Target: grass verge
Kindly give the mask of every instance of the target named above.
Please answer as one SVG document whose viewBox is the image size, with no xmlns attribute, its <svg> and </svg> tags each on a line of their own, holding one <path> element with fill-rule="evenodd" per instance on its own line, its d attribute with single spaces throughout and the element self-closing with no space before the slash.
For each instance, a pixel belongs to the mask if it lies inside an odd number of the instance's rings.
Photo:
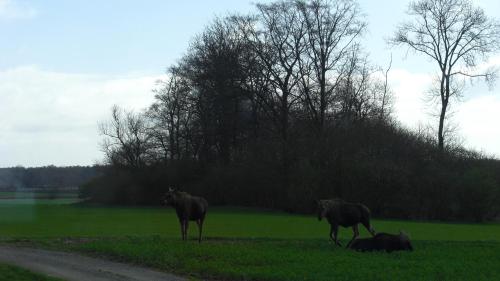
<svg viewBox="0 0 500 281">
<path fill-rule="evenodd" d="M 411 252 L 379 253 L 361 253 L 337 247 L 325 240 L 313 239 L 302 240 L 288 239 L 242 239 L 210 238 L 200 244 L 193 240 L 186 242 L 176 239 L 153 236 L 151 237 L 128 237 L 116 239 L 104 238 L 73 242 L 66 240 L 54 240 L 50 243 L 52 247 L 85 253 L 96 256 L 102 256 L 116 260 L 144 265 L 188 276 L 221 280 L 264 280 L 275 281 L 314 280 L 318 281 L 327 280 L 497 280 L 500 276 L 500 242 L 462 241 L 414 241 L 415 251 Z"/>
<path fill-rule="evenodd" d="M 61 279 L 51 278 L 53 277 L 48 277 L 38 274 L 29 271 L 15 266 L 4 264 L 0 264 L 0 281 L 62 281 Z"/>
</svg>

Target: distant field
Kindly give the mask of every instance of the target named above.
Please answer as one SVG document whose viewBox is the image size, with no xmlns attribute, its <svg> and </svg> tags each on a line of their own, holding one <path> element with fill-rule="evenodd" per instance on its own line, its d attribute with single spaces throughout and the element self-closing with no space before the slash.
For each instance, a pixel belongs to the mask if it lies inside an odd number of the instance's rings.
<svg viewBox="0 0 500 281">
<path fill-rule="evenodd" d="M 80 201 L 77 191 L 65 191 L 54 193 L 49 191 L 35 192 L 31 192 L 21 191 L 23 192 L 0 191 L 0 208 L 8 206 L 18 209 L 21 213 L 25 212 L 26 208 L 21 208 L 20 205 L 28 205 L 27 208 L 32 209 L 32 205 L 59 205 L 70 204 L 75 203 Z M 0 221 L 2 216 L 0 215 Z"/>
<path fill-rule="evenodd" d="M 71 198 L 75 199 L 78 198 L 78 191 L 60 191 L 56 192 L 52 191 L 36 191 L 38 192 L 21 191 L 17 192 L 13 191 L 0 191 L 0 200 L 3 199 L 56 199 L 67 198 L 65 199 Z"/>
<path fill-rule="evenodd" d="M 294 215 L 278 212 L 261 211 L 239 208 L 211 208 L 206 220 L 205 234 L 208 239 L 200 245 L 192 240 L 186 243 L 180 241 L 180 232 L 174 211 L 169 208 L 88 207 L 73 205 L 37 203 L 27 204 L 4 203 L 0 199 L 0 237 L 5 241 L 19 241 L 83 252 L 146 265 L 188 275 L 236 280 L 475 280 L 500 279 L 500 224 L 464 224 L 374 220 L 373 224 L 376 230 L 394 233 L 402 229 L 409 233 L 414 243 L 415 251 L 410 253 L 357 253 L 333 246 L 327 239 L 329 226 L 325 221 L 319 222 L 312 216 Z M 352 234 L 350 229 L 340 229 L 340 236 L 345 244 Z M 190 227 L 191 239 L 196 235 L 196 225 L 192 222 Z M 363 228 L 361 236 L 368 236 Z"/>
</svg>

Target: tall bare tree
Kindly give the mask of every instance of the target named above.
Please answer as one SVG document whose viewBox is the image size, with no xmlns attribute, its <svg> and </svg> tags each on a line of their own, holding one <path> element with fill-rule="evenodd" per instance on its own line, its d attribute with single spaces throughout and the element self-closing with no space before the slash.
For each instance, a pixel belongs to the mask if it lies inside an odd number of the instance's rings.
<svg viewBox="0 0 500 281">
<path fill-rule="evenodd" d="M 151 124 L 149 132 L 152 138 L 153 146 L 157 150 L 157 154 L 162 161 L 171 160 L 178 160 L 184 157 L 196 157 L 190 153 L 197 151 L 193 147 L 190 128 L 193 118 L 192 103 L 190 99 L 190 88 L 185 78 L 180 75 L 178 66 L 173 66 L 168 71 L 168 78 L 163 81 L 159 81 L 159 88 L 155 89 L 155 102 L 151 105 L 146 114 L 149 119 Z"/>
<path fill-rule="evenodd" d="M 439 70 L 438 98 L 440 105 L 438 136 L 438 147 L 442 151 L 445 145 L 445 123 L 447 111 L 452 97 L 457 97 L 460 92 L 457 88 L 459 79 L 477 78 L 481 77 L 490 83 L 495 76 L 495 71 L 490 69 L 484 71 L 478 68 L 479 63 L 484 60 L 492 53 L 498 50 L 500 46 L 500 25 L 497 21 L 486 16 L 482 9 L 474 6 L 471 0 L 421 0 L 410 3 L 408 13 L 413 19 L 400 25 L 389 43 L 406 46 L 418 53 L 428 57 L 437 63 Z"/>
<path fill-rule="evenodd" d="M 305 32 L 305 25 L 300 19 L 300 13 L 294 7 L 293 1 L 279 1 L 268 4 L 257 4 L 258 14 L 253 20 L 252 28 L 241 29 L 252 44 L 252 48 L 258 58 L 258 62 L 262 64 L 268 78 L 270 92 L 265 93 L 259 97 L 274 117 L 274 121 L 278 128 L 279 133 L 285 143 L 288 137 L 290 113 L 291 108 L 295 105 L 298 99 L 298 93 L 297 89 L 299 80 L 298 75 L 299 60 L 305 49 L 303 39 Z"/>
<path fill-rule="evenodd" d="M 300 96 L 299 85 L 300 79 L 299 62 L 305 51 L 304 37 L 306 32 L 306 24 L 302 21 L 300 12 L 293 1 L 277 1 L 267 4 L 257 4 L 257 15 L 249 18 L 240 18 L 239 27 L 242 32 L 250 43 L 252 50 L 256 57 L 256 62 L 263 67 L 257 69 L 263 72 L 262 75 L 255 76 L 263 83 L 255 93 L 257 98 L 272 122 L 281 146 L 280 160 L 282 167 L 282 185 L 285 190 L 289 187 L 290 171 L 292 159 L 290 145 L 291 140 L 290 135 L 291 120 L 293 108 L 298 105 Z M 276 199 L 279 193 L 276 189 L 271 197 Z"/>
<path fill-rule="evenodd" d="M 238 116 L 242 109 L 243 102 L 246 98 L 240 86 L 243 75 L 241 63 L 241 57 L 246 46 L 244 38 L 229 18 L 217 18 L 192 42 L 188 55 L 183 58 L 183 74 L 190 81 L 196 106 L 195 113 L 198 120 L 201 134 L 203 139 L 200 150 L 200 156 L 209 162 L 217 158 L 226 164 L 230 163 L 238 139 L 241 135 L 242 125 Z"/>
<path fill-rule="evenodd" d="M 357 40 L 366 28 L 366 22 L 363 21 L 360 9 L 356 1 L 350 0 L 320 0 L 304 1 L 296 1 L 296 7 L 300 11 L 302 18 L 306 25 L 306 34 L 304 38 L 306 42 L 306 57 L 301 61 L 302 81 L 305 101 L 311 113 L 321 132 L 324 126 L 327 112 L 333 101 L 334 93 L 345 73 L 350 71 L 350 58 L 353 49 L 358 49 Z"/>
</svg>

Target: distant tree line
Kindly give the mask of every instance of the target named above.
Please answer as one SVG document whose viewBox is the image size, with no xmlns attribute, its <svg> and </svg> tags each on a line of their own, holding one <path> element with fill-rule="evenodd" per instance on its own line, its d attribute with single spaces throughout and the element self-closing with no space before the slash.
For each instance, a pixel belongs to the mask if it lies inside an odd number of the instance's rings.
<svg viewBox="0 0 500 281">
<path fill-rule="evenodd" d="M 81 166 L 61 167 L 51 166 L 28 168 L 17 166 L 19 167 L 4 168 L 0 168 L 0 190 L 9 191 L 13 191 L 25 189 L 38 189 L 43 190 L 54 189 L 75 188 L 89 181 L 100 174 L 99 167 L 95 166 L 93 167 Z"/>
<path fill-rule="evenodd" d="M 161 195 L 172 186 L 203 196 L 213 205 L 243 205 L 281 209 L 293 212 L 311 212 L 315 199 L 338 197 L 367 204 L 376 216 L 400 218 L 481 220 L 495 218 L 500 212 L 500 162 L 449 143 L 442 149 L 428 131 L 411 131 L 400 126 L 392 116 L 393 95 L 387 84 L 387 73 L 391 68 L 382 69 L 371 64 L 361 45 L 361 38 L 367 27 L 357 2 L 349 0 L 315 0 L 311 1 L 280 1 L 268 4 L 256 4 L 256 13 L 246 16 L 234 15 L 216 19 L 194 38 L 184 57 L 168 69 L 168 78 L 158 83 L 154 102 L 146 111 L 137 113 L 114 106 L 110 119 L 100 124 L 99 129 L 103 137 L 102 146 L 108 166 L 103 175 L 82 186 L 81 195 L 95 202 L 117 204 L 159 204 Z"/>
</svg>

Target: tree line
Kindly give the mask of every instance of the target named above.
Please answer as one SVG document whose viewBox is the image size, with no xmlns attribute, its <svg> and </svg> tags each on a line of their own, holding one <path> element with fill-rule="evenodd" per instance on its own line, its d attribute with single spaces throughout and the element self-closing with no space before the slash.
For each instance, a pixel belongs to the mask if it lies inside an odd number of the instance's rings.
<svg viewBox="0 0 500 281">
<path fill-rule="evenodd" d="M 32 189 L 45 190 L 54 189 L 75 188 L 83 184 L 100 175 L 99 168 L 98 166 L 91 167 L 81 166 L 61 167 L 51 166 L 28 168 L 17 166 L 19 167 L 4 168 L 0 168 L 0 190 L 9 191 L 13 191 L 25 189 Z"/>
<path fill-rule="evenodd" d="M 391 64 L 383 69 L 372 64 L 361 43 L 368 26 L 356 1 L 348 0 L 315 0 L 311 1 L 279 1 L 267 4 L 256 4 L 254 13 L 247 15 L 232 15 L 215 19 L 193 39 L 185 55 L 174 65 L 168 68 L 166 79 L 158 82 L 155 92 L 155 101 L 144 112 L 134 112 L 114 106 L 110 118 L 98 126 L 103 138 L 102 147 L 107 165 L 104 175 L 82 186 L 81 194 L 94 202 L 124 204 L 159 204 L 159 198 L 170 186 L 205 196 L 212 205 L 243 205 L 281 209 L 293 212 L 311 212 L 315 199 L 337 197 L 366 203 L 376 216 L 423 219 L 457 219 L 476 220 L 491 219 L 498 215 L 500 203 L 500 162 L 452 143 L 443 146 L 427 130 L 413 131 L 402 127 L 392 115 L 393 94 L 386 81 Z"/>
</svg>

